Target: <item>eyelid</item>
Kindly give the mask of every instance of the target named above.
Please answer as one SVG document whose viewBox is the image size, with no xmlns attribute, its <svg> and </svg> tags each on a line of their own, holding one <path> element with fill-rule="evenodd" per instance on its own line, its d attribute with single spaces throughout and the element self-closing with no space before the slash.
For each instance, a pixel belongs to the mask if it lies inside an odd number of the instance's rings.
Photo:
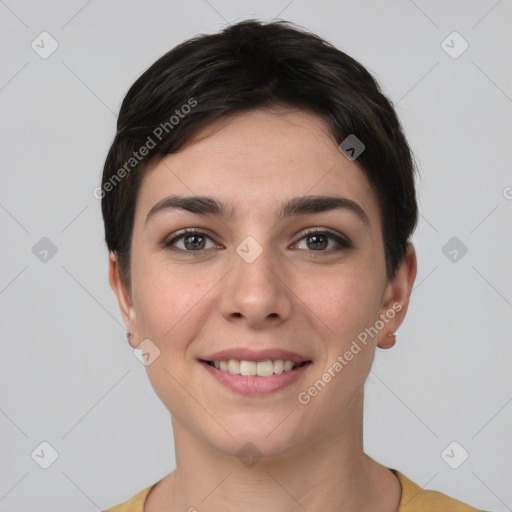
<svg viewBox="0 0 512 512">
<path fill-rule="evenodd" d="M 319 234 L 325 234 L 329 235 L 340 243 L 344 244 L 348 246 L 352 246 L 352 242 L 348 237 L 343 234 L 329 228 L 323 227 L 316 227 L 314 228 L 309 228 L 307 229 L 299 235 L 296 243 L 306 237 L 310 235 Z"/>
<path fill-rule="evenodd" d="M 295 245 L 307 237 L 316 234 L 322 234 L 326 235 L 335 241 L 338 245 L 338 249 L 321 251 L 305 250 L 310 253 L 329 254 L 334 252 L 353 248 L 353 243 L 348 237 L 343 234 L 326 227 L 316 227 L 314 228 L 308 228 L 299 234 L 296 241 L 291 246 Z M 209 239 L 214 242 L 217 246 L 222 246 L 215 239 L 215 237 L 207 230 L 203 228 L 185 228 L 169 236 L 160 244 L 165 248 L 186 254 L 196 253 L 199 254 L 203 253 L 209 249 L 203 249 L 195 251 L 185 250 L 173 248 L 173 244 L 182 239 L 187 235 L 199 235 Z"/>
<path fill-rule="evenodd" d="M 216 241 L 214 236 L 207 230 L 203 228 L 185 228 L 178 231 L 165 238 L 160 245 L 166 248 L 172 247 L 172 244 L 187 235 L 200 235 L 210 239 L 217 245 L 221 245 Z M 195 252 L 193 251 L 184 251 L 178 249 L 178 251 L 185 252 Z M 203 252 L 201 251 L 194 251 L 197 252 Z"/>
</svg>

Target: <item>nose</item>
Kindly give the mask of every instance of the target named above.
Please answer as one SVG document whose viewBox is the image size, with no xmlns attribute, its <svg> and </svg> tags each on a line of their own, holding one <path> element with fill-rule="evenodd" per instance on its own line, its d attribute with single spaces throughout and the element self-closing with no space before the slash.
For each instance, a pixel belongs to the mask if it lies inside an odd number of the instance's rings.
<svg viewBox="0 0 512 512">
<path fill-rule="evenodd" d="M 264 249 L 254 261 L 245 259 L 237 253 L 233 253 L 233 265 L 225 280 L 221 300 L 221 311 L 224 318 L 231 322 L 235 321 L 243 323 L 254 329 L 276 326 L 289 318 L 293 308 L 293 294 L 289 275 L 277 259 L 272 257 L 270 249 Z"/>
</svg>

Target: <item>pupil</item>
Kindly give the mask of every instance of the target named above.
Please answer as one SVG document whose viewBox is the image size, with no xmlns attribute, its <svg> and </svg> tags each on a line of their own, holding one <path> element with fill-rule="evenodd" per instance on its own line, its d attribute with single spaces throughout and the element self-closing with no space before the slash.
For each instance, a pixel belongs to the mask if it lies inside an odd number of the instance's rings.
<svg viewBox="0 0 512 512">
<path fill-rule="evenodd" d="M 308 237 L 308 241 L 313 241 L 313 245 L 314 244 L 320 240 L 318 239 L 323 239 L 323 243 L 320 244 L 322 245 L 316 245 L 316 248 L 325 248 L 327 244 L 326 245 L 326 240 L 327 238 L 323 235 L 312 235 Z"/>
<path fill-rule="evenodd" d="M 203 238 L 202 236 L 194 235 L 190 235 L 186 237 L 186 241 L 190 241 L 192 239 L 196 239 L 196 241 L 192 243 L 186 243 L 187 247 L 187 249 L 193 249 L 202 248 L 201 245 L 203 244 L 197 242 L 197 239 L 201 239 Z"/>
</svg>

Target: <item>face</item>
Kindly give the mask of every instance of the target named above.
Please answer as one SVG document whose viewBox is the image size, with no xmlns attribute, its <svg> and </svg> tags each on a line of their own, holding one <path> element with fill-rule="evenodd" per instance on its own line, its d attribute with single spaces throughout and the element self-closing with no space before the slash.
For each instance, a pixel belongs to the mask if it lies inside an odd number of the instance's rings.
<svg viewBox="0 0 512 512">
<path fill-rule="evenodd" d="M 359 421 L 363 387 L 372 363 L 376 345 L 385 347 L 404 316 L 415 271 L 410 265 L 392 281 L 387 281 L 379 210 L 376 195 L 356 162 L 349 161 L 339 150 L 322 119 L 311 113 L 285 110 L 246 112 L 208 125 L 179 152 L 165 157 L 146 171 L 137 199 L 131 253 L 131 294 L 121 285 L 113 257 L 109 274 L 128 328 L 134 335 L 135 344 L 144 341 L 152 361 L 145 369 L 157 394 L 172 414 L 175 430 L 184 429 L 196 439 L 229 454 L 235 454 L 249 440 L 266 456 L 272 457 L 309 447 L 320 439 L 335 438 Z M 240 371 L 262 375 L 237 375 Z"/>
</svg>

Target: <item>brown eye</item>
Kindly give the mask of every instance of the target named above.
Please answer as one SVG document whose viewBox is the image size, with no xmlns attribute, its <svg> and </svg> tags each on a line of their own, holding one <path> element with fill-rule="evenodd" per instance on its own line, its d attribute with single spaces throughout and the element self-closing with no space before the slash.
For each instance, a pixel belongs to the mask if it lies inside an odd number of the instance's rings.
<svg viewBox="0 0 512 512">
<path fill-rule="evenodd" d="M 211 248 L 220 247 L 214 243 L 211 237 L 201 231 L 191 230 L 186 230 L 175 236 L 163 244 L 164 246 L 178 251 L 187 252 L 200 252 Z M 208 241 L 212 242 L 208 248 L 207 245 Z"/>
<path fill-rule="evenodd" d="M 306 250 L 317 252 L 327 252 L 329 253 L 338 250 L 351 248 L 352 246 L 350 241 L 332 232 L 325 230 L 315 230 L 304 235 L 301 239 L 305 241 L 306 245 Z M 329 245 L 330 240 L 334 242 L 331 246 L 331 250 L 324 250 L 329 247 Z"/>
</svg>

